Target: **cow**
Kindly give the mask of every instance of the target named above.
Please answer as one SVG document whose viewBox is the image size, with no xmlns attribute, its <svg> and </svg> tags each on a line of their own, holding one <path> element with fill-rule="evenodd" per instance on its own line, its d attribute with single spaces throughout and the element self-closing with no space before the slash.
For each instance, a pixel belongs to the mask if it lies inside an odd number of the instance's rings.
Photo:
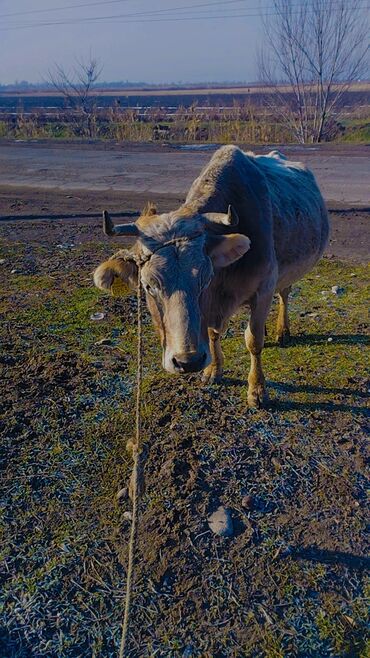
<svg viewBox="0 0 370 658">
<path fill-rule="evenodd" d="M 95 285 L 101 290 L 109 290 L 116 276 L 132 287 L 137 286 L 139 263 L 142 288 L 145 292 L 147 305 L 162 345 L 162 365 L 169 373 L 180 374 L 203 371 L 203 381 L 207 384 L 221 380 L 224 360 L 220 339 L 230 317 L 246 304 L 250 310 L 249 324 L 245 332 L 245 341 L 251 360 L 248 382 L 248 406 L 259 407 L 269 402 L 261 360 L 266 320 L 276 291 L 279 298 L 277 326 L 277 342 L 283 346 L 289 338 L 288 297 L 292 285 L 315 265 L 321 256 L 328 240 L 329 225 L 326 207 L 313 174 L 301 163 L 288 161 L 278 150 L 263 156 L 244 151 L 231 144 L 218 149 L 192 185 L 182 206 L 171 212 L 158 214 L 154 206 L 149 204 L 135 223 L 114 226 L 108 214 L 104 213 L 104 230 L 107 235 L 133 236 L 137 239 L 131 249 L 120 250 L 97 268 L 94 274 Z"/>
</svg>

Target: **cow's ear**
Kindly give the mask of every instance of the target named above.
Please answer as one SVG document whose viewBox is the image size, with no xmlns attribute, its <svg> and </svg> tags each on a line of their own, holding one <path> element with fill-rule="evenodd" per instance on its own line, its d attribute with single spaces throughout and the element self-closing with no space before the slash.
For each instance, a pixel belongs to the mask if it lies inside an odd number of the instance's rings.
<svg viewBox="0 0 370 658">
<path fill-rule="evenodd" d="M 137 284 L 138 269 L 136 263 L 132 261 L 114 257 L 103 263 L 95 270 L 93 278 L 95 286 L 102 290 L 111 290 L 112 285 L 116 277 L 118 278 L 130 288 L 136 288 Z"/>
<path fill-rule="evenodd" d="M 230 234 L 225 236 L 210 236 L 207 241 L 207 251 L 212 261 L 215 268 L 221 268 L 226 267 L 241 258 L 250 248 L 250 240 L 248 237 L 241 234 Z"/>
</svg>

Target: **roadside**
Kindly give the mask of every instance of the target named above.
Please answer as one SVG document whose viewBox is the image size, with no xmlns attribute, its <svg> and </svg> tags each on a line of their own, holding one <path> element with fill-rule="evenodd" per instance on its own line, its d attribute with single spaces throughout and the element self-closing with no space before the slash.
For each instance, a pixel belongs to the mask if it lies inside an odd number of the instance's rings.
<svg viewBox="0 0 370 658">
<path fill-rule="evenodd" d="M 101 211 L 108 208 L 113 216 L 121 216 L 131 222 L 149 200 L 155 202 L 160 212 L 166 212 L 179 206 L 185 197 L 179 194 L 146 194 L 124 193 L 116 190 L 95 192 L 84 190 L 63 191 L 58 189 L 43 189 L 7 186 L 1 185 L 0 190 L 0 223 L 2 234 L 10 240 L 23 240 L 38 241 L 45 244 L 55 242 L 64 243 L 73 241 L 80 242 L 106 240 L 101 231 Z M 369 260 L 370 244 L 370 208 L 347 208 L 342 204 L 332 202 L 329 206 L 331 222 L 331 238 L 326 252 L 329 257 L 364 263 Z"/>
</svg>

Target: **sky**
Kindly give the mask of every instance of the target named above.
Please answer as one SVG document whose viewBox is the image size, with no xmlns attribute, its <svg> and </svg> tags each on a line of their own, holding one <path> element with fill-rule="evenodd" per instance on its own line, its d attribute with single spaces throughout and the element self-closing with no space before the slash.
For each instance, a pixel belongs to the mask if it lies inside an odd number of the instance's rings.
<svg viewBox="0 0 370 658">
<path fill-rule="evenodd" d="M 47 80 L 49 70 L 57 63 L 70 71 L 78 58 L 88 60 L 90 53 L 99 60 L 103 68 L 100 80 L 109 81 L 129 80 L 153 83 L 170 82 L 239 81 L 251 82 L 256 79 L 256 49 L 263 32 L 259 8 L 273 4 L 270 0 L 58 0 L 0 0 L 0 85 L 23 80 L 38 82 Z"/>
</svg>

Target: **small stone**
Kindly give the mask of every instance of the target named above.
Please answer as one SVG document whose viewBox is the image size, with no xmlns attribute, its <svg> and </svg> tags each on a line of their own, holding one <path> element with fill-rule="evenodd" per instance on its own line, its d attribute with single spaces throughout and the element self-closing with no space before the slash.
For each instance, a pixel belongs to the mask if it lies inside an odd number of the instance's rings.
<svg viewBox="0 0 370 658">
<path fill-rule="evenodd" d="M 328 337 L 327 342 L 329 343 L 333 342 L 333 337 Z"/>
<path fill-rule="evenodd" d="M 6 261 L 5 259 L 0 259 L 0 265 L 4 264 Z"/>
<path fill-rule="evenodd" d="M 357 275 L 357 274 L 352 272 L 351 274 L 350 272 L 350 277 L 356 277 Z"/>
<path fill-rule="evenodd" d="M 344 291 L 344 289 L 339 287 L 338 285 L 334 285 L 333 287 L 332 285 L 331 291 L 333 294 L 338 295 L 342 294 Z"/>
<path fill-rule="evenodd" d="M 111 345 L 113 344 L 111 339 L 109 338 L 103 338 L 95 342 L 95 346 L 107 345 Z"/>
<path fill-rule="evenodd" d="M 208 524 L 213 533 L 219 536 L 226 536 L 224 537 L 232 536 L 233 532 L 233 524 L 230 512 L 226 507 L 220 506 L 208 519 Z"/>
<path fill-rule="evenodd" d="M 62 244 L 57 244 L 56 247 L 60 249 L 65 249 L 63 250 L 69 249 L 74 247 L 74 243 L 60 243 Z"/>
<path fill-rule="evenodd" d="M 132 513 L 130 511 L 126 511 L 123 513 L 123 517 L 127 520 L 132 521 Z"/>
<path fill-rule="evenodd" d="M 100 321 L 104 319 L 105 315 L 105 314 L 101 312 L 97 312 L 90 315 L 90 319 L 94 321 Z"/>
<path fill-rule="evenodd" d="M 127 487 L 124 487 L 117 492 L 116 497 L 117 500 L 121 500 L 122 498 L 126 498 L 127 496 Z"/>
<path fill-rule="evenodd" d="M 243 508 L 250 510 L 251 510 L 254 508 L 255 502 L 253 496 L 249 495 L 244 495 L 241 502 Z"/>
<path fill-rule="evenodd" d="M 11 274 L 16 274 L 18 271 L 16 269 L 12 269 L 11 272 Z"/>
</svg>

